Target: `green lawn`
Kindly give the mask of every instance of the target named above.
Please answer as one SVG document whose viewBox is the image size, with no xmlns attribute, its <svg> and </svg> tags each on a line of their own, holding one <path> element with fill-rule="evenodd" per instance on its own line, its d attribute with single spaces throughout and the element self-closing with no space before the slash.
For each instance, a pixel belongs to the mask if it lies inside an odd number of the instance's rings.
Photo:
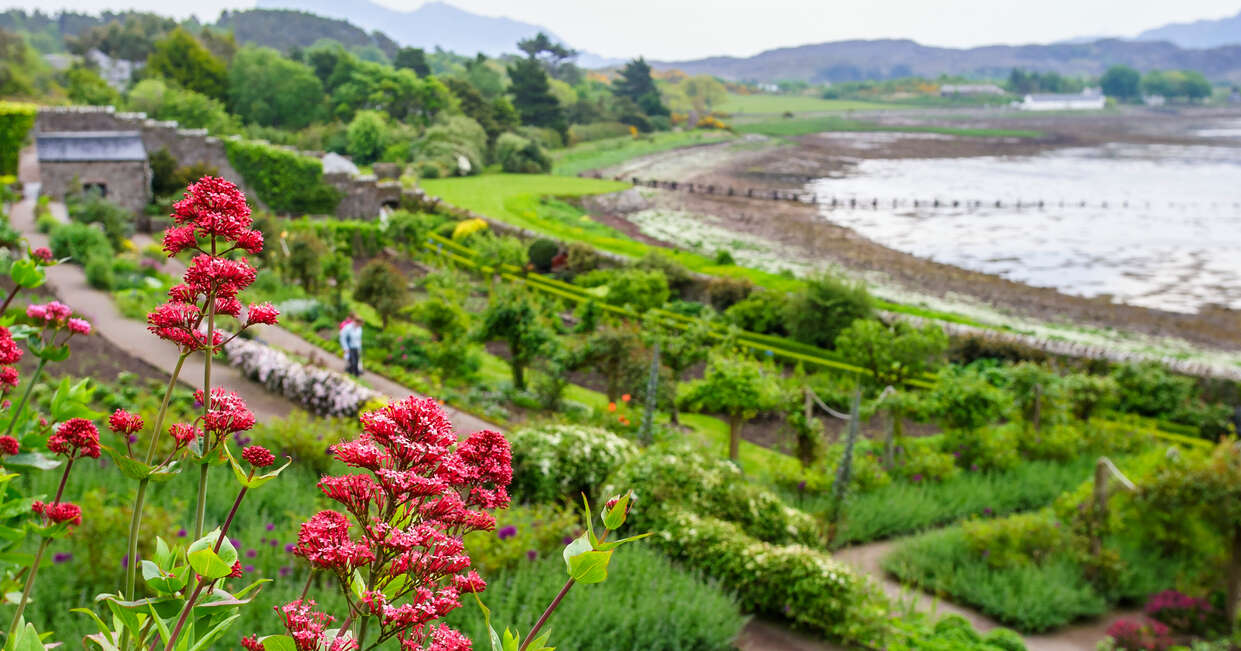
<svg viewBox="0 0 1241 651">
<path fill-rule="evenodd" d="M 683 147 L 732 139 L 734 134 L 717 131 L 687 131 L 683 132 L 661 132 L 645 135 L 637 139 L 627 136 L 583 143 L 554 153 L 555 161 L 554 173 L 558 175 L 574 176 L 582 172 L 615 166 L 637 157 Z"/>
<path fill-rule="evenodd" d="M 424 180 L 419 183 L 428 194 L 439 197 L 450 204 L 477 212 L 502 221 L 529 227 L 526 221 L 536 216 L 527 214 L 521 202 L 514 203 L 514 199 L 525 197 L 557 196 L 562 197 L 596 194 L 618 191 L 629 187 L 628 183 L 605 180 L 547 175 L 505 174 L 489 174 L 476 176 Z"/>
<path fill-rule="evenodd" d="M 880 131 L 891 132 L 933 133 L 956 136 L 975 137 L 1039 138 L 1043 136 L 1042 132 L 1034 130 L 1008 129 L 991 129 L 950 127 L 931 125 L 887 125 L 827 116 L 802 119 L 789 119 L 781 118 L 736 125 L 735 130 L 740 133 L 757 133 L 770 136 L 794 136 L 833 131 L 868 132 Z"/>
<path fill-rule="evenodd" d="M 892 108 L 890 105 L 865 101 L 824 99 L 810 96 L 786 95 L 745 95 L 729 94 L 727 100 L 717 108 L 723 112 L 752 114 L 756 113 L 779 114 L 789 111 L 794 113 L 859 110 L 872 110 Z"/>
</svg>

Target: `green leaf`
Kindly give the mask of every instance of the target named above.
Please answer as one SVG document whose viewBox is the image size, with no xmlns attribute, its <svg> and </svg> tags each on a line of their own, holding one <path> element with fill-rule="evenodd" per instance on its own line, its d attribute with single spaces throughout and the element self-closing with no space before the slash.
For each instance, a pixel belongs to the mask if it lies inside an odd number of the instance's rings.
<svg viewBox="0 0 1241 651">
<path fill-rule="evenodd" d="M 156 565 L 161 569 L 167 570 L 171 569 L 171 564 L 173 560 L 171 550 L 166 541 L 161 537 L 157 536 L 156 545 L 156 550 L 154 556 Z"/>
<path fill-rule="evenodd" d="M 232 571 L 232 564 L 226 562 L 208 546 L 188 553 L 187 556 L 190 564 L 196 573 L 211 580 L 227 577 Z"/>
<path fill-rule="evenodd" d="M 485 624 L 489 633 L 490 643 L 492 651 L 504 651 L 500 638 L 491 623 L 491 611 L 485 606 L 476 592 L 473 592 L 473 596 L 484 616 Z"/>
<path fill-rule="evenodd" d="M 45 456 L 42 452 L 34 451 L 36 452 L 21 453 L 5 458 L 4 462 L 5 466 L 27 467 L 45 471 L 51 470 L 57 468 L 62 464 L 61 460 Z"/>
<path fill-rule="evenodd" d="M 651 532 L 645 533 L 625 538 L 620 540 L 607 542 L 601 542 L 596 548 L 597 551 L 610 551 L 622 545 L 651 536 Z"/>
<path fill-rule="evenodd" d="M 218 638 L 229 629 L 234 622 L 242 615 L 238 612 L 225 619 L 217 624 L 205 634 L 198 638 L 195 643 L 190 649 L 190 651 L 200 651 L 204 649 L 210 648 L 210 644 Z"/>
<path fill-rule="evenodd" d="M 527 648 L 530 651 L 555 651 L 555 648 L 546 646 L 552 632 L 548 631 L 533 640 Z"/>
<path fill-rule="evenodd" d="M 40 639 L 40 636 L 33 624 L 23 622 L 19 622 L 19 627 L 13 638 L 7 641 L 5 648 L 8 651 L 44 651 L 46 648 Z M 24 623 L 24 627 L 20 625 Z"/>
<path fill-rule="evenodd" d="M 273 635 L 258 639 L 265 651 L 298 651 L 294 641 L 290 636 L 284 635 Z"/>
<path fill-rule="evenodd" d="M 628 491 L 622 496 L 620 496 L 614 507 L 609 510 L 605 507 L 602 517 L 604 526 L 609 530 L 618 530 L 624 523 L 627 516 L 628 506 L 632 496 L 632 491 Z"/>
<path fill-rule="evenodd" d="M 572 576 L 572 564 L 571 559 L 581 554 L 591 551 L 593 548 L 587 534 L 583 534 L 574 540 L 563 549 L 563 557 L 566 563 L 567 572 Z"/>
<path fill-rule="evenodd" d="M 366 589 L 366 585 L 361 573 L 356 567 L 351 577 L 350 586 L 352 592 L 355 598 L 360 600 L 362 597 Z"/>
<path fill-rule="evenodd" d="M 112 459 L 119 469 L 126 477 L 139 481 L 147 479 L 151 476 L 152 468 L 146 464 L 130 457 L 124 452 L 114 449 L 109 446 L 103 445 L 102 448 Z"/>
<path fill-rule="evenodd" d="M 99 631 L 98 636 L 88 636 L 87 639 L 94 642 L 99 645 L 102 651 L 116 651 L 118 648 L 118 636 L 100 619 L 96 613 L 87 608 L 74 608 L 69 611 L 71 612 L 83 614 L 91 618 L 95 623 Z"/>
<path fill-rule="evenodd" d="M 586 584 L 600 583 L 607 579 L 607 568 L 613 551 L 590 551 L 579 554 L 569 559 L 570 567 L 569 573 L 572 578 L 579 583 Z"/>
<path fill-rule="evenodd" d="M 70 353 L 70 348 L 66 345 L 50 346 L 40 348 L 37 350 L 32 350 L 37 357 L 52 362 L 61 362 L 68 358 Z"/>
<path fill-rule="evenodd" d="M 138 635 L 142 628 L 147 615 L 143 610 L 127 607 L 121 602 L 115 599 L 108 599 L 105 603 L 113 614 L 114 618 L 120 622 L 132 635 Z"/>
<path fill-rule="evenodd" d="M 13 263 L 9 271 L 9 273 L 15 283 L 24 288 L 34 288 L 42 285 L 45 280 L 46 274 L 31 259 L 22 259 Z"/>
<path fill-rule="evenodd" d="M 174 460 L 167 465 L 153 470 L 149 476 L 149 480 L 154 483 L 164 483 L 174 478 L 182 471 L 182 467 L 179 462 Z"/>
<path fill-rule="evenodd" d="M 503 651 L 518 651 L 520 640 L 520 634 L 516 634 L 506 627 L 503 636 L 502 645 Z"/>
</svg>

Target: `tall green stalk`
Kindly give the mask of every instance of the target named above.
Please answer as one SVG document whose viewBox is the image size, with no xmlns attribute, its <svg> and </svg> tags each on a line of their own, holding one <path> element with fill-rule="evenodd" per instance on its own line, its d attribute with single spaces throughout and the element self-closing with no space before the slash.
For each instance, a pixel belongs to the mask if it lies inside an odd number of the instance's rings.
<svg viewBox="0 0 1241 651">
<path fill-rule="evenodd" d="M 214 341 L 214 330 L 215 302 L 214 291 L 207 296 L 208 314 L 207 345 L 204 363 L 203 410 L 204 426 L 211 407 L 211 368 L 215 350 Z M 195 519 L 194 540 L 201 538 L 204 526 L 206 499 L 208 480 L 209 466 L 207 458 L 206 441 L 203 441 L 204 457 L 201 462 Z"/>
<path fill-rule="evenodd" d="M 13 411 L 5 435 L 11 435 L 19 419 L 34 387 L 37 383 L 47 362 L 45 358 L 40 357 L 40 360 L 19 402 Z"/>
</svg>

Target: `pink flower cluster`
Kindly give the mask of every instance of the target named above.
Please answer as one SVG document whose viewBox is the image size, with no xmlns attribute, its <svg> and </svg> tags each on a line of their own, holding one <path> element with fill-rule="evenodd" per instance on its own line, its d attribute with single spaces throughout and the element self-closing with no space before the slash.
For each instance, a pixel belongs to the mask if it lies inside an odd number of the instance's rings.
<svg viewBox="0 0 1241 651">
<path fill-rule="evenodd" d="M 1115 640 L 1117 648 L 1128 649 L 1132 651 L 1162 651 L 1172 645 L 1168 627 L 1157 621 L 1138 621 L 1130 619 L 1121 619 L 1114 622 L 1107 630 L 1107 635 Z"/>
<path fill-rule="evenodd" d="M 19 378 L 18 371 L 14 365 L 23 357 L 23 351 L 13 338 L 10 330 L 6 327 L 0 325 L 0 365 L 4 365 L 0 370 L 0 395 L 6 394 L 17 386 Z"/>
<path fill-rule="evenodd" d="M 72 309 L 58 301 L 52 301 L 44 305 L 34 304 L 29 305 L 26 310 L 26 315 L 37 325 L 55 330 L 67 328 L 71 336 L 75 334 L 88 335 L 91 331 L 91 324 L 84 319 L 72 317 Z"/>
<path fill-rule="evenodd" d="M 49 438 L 47 444 L 48 450 L 54 453 L 72 459 L 83 457 L 99 458 L 101 450 L 98 429 L 91 421 L 83 418 L 72 418 L 60 424 Z"/>
<path fill-rule="evenodd" d="M 215 330 L 209 343 L 202 329 L 203 321 L 212 313 L 240 318 L 244 308 L 236 296 L 254 281 L 256 272 L 246 259 L 233 260 L 226 256 L 239 249 L 257 255 L 263 248 L 262 233 L 252 228 L 252 219 L 244 195 L 235 185 L 221 178 L 206 176 L 187 188 L 183 199 L 174 205 L 174 225 L 165 232 L 164 249 L 170 257 L 187 250 L 198 252 L 183 275 L 183 282 L 169 289 L 170 300 L 148 315 L 148 329 L 161 338 L 173 342 L 185 353 L 218 346 L 226 341 L 223 334 Z M 278 312 L 272 305 L 264 303 L 251 305 L 245 309 L 247 319 L 241 324 L 242 329 L 259 324 L 276 324 Z"/>
<path fill-rule="evenodd" d="M 480 431 L 459 442 L 443 411 L 433 399 L 411 397 L 360 416 L 363 431 L 357 439 L 334 446 L 333 455 L 344 464 L 367 472 L 324 477 L 318 485 L 325 496 L 341 504 L 347 513 L 325 510 L 303 523 L 294 553 L 307 559 L 313 566 L 334 573 L 347 592 L 355 569 L 362 568 L 367 578 L 365 595 L 351 606 L 350 621 L 355 617 L 375 617 L 378 631 L 377 643 L 396 640 L 402 649 L 447 651 L 471 648 L 467 637 L 435 621 L 459 606 L 461 594 L 482 591 L 487 585 L 472 569 L 461 538 L 470 531 L 494 529 L 495 519 L 487 510 L 509 505 L 506 487 L 511 479 L 511 454 L 507 441 L 498 432 Z M 296 601 L 281 609 L 291 636 L 315 630 L 302 618 L 293 623 L 285 608 L 304 615 L 304 605 Z M 315 648 L 309 639 L 298 648 Z"/>
<path fill-rule="evenodd" d="M 1168 589 L 1151 596 L 1144 607 L 1146 615 L 1180 632 L 1195 633 L 1204 631 L 1208 627 L 1209 621 L 1217 614 L 1208 600 L 1190 596 L 1173 589 Z"/>
<path fill-rule="evenodd" d="M 67 502 L 56 502 L 49 504 L 45 504 L 37 499 L 32 505 L 32 511 L 45 517 L 47 521 L 54 524 L 65 523 L 72 525 L 81 525 L 81 508 L 75 504 Z"/>
</svg>

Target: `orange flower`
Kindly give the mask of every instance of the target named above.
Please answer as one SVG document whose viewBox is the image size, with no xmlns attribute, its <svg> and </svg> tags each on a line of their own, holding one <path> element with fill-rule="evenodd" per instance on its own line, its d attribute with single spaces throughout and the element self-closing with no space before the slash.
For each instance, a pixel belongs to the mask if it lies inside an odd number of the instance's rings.
<svg viewBox="0 0 1241 651">
<path fill-rule="evenodd" d="M 631 399 L 631 398 L 630 394 L 622 394 L 621 398 L 623 402 L 628 403 Z"/>
<path fill-rule="evenodd" d="M 609 402 L 608 406 L 607 408 L 609 412 L 615 412 L 617 408 L 617 406 L 615 402 Z"/>
<path fill-rule="evenodd" d="M 631 423 L 630 422 L 625 416 L 620 416 L 618 419 L 621 424 L 627 426 Z"/>
</svg>

